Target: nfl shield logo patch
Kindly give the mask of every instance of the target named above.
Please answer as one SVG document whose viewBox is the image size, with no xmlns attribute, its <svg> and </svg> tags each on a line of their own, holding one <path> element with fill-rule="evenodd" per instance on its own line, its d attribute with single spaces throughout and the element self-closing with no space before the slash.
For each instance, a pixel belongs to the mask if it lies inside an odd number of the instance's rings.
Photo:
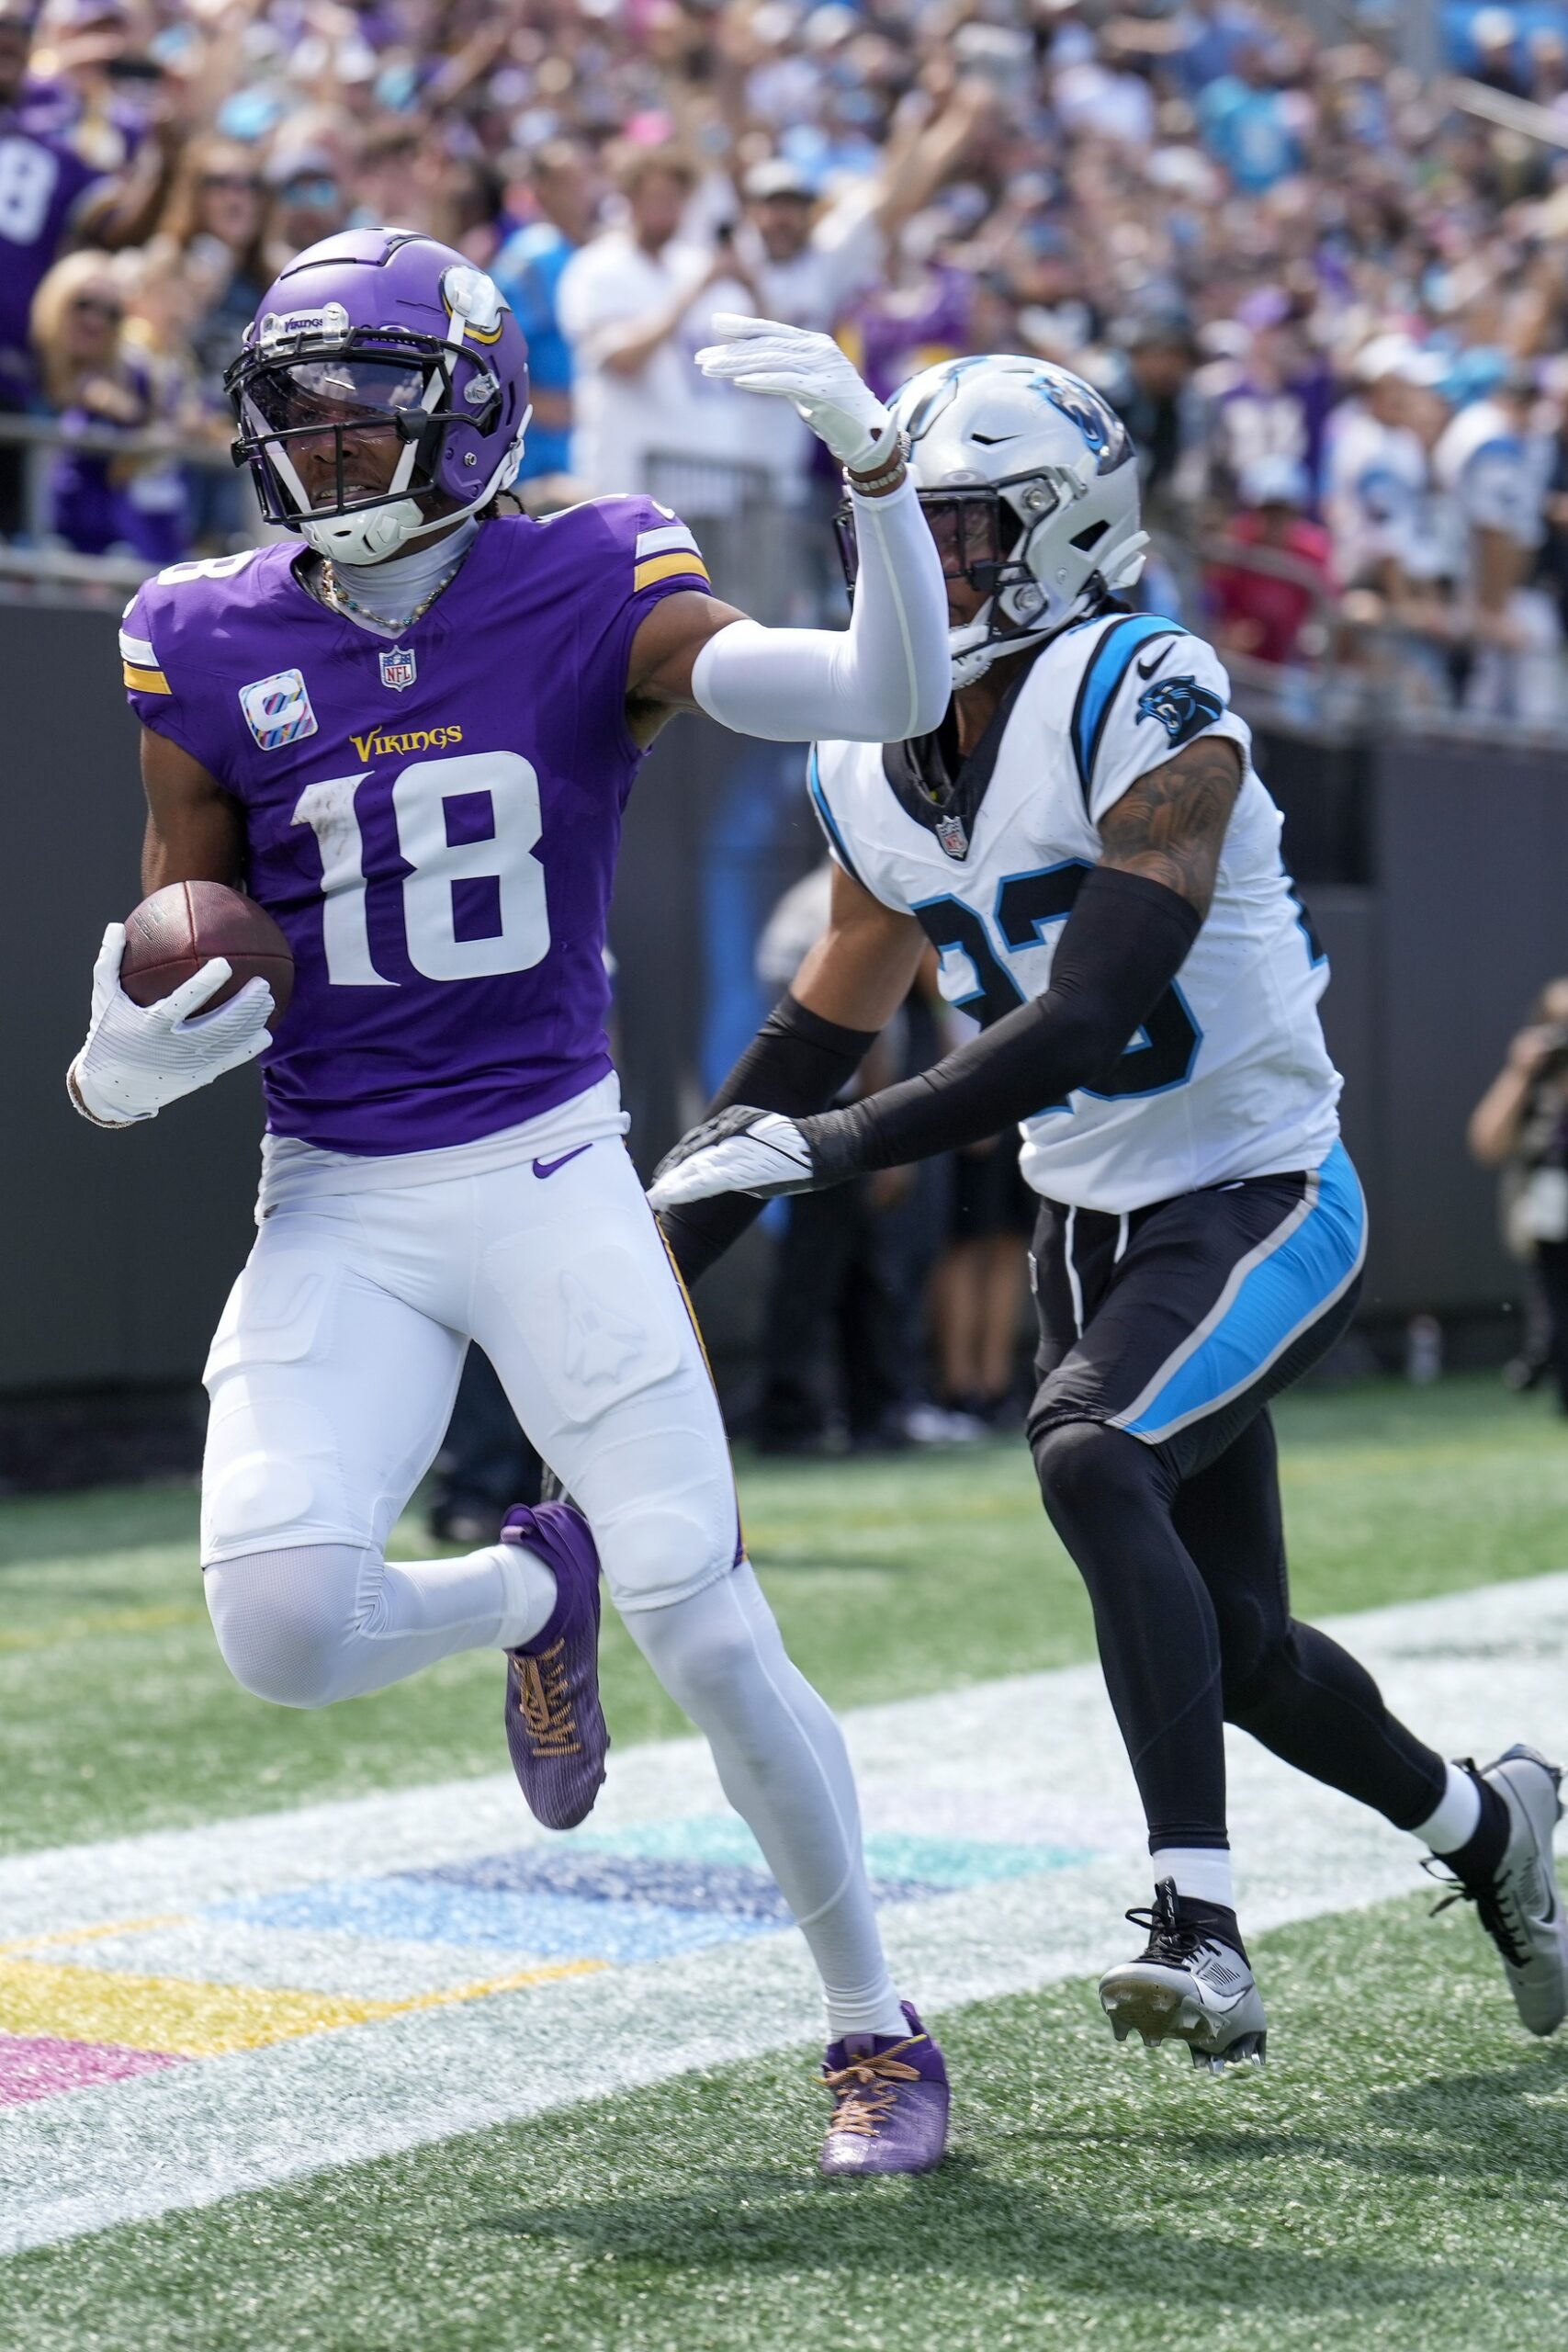
<svg viewBox="0 0 1568 2352">
<path fill-rule="evenodd" d="M 966 831 L 961 817 L 952 813 L 944 813 L 938 819 L 935 830 L 939 843 L 943 852 L 951 860 L 961 861 L 966 859 L 969 844 Z"/>
<path fill-rule="evenodd" d="M 243 711 L 255 742 L 264 752 L 282 748 L 317 732 L 318 724 L 300 670 L 290 669 L 242 687 L 239 696 Z"/>
<path fill-rule="evenodd" d="M 401 691 L 412 685 L 416 677 L 415 653 L 412 648 L 395 648 L 382 650 L 379 655 L 380 678 L 383 685 L 394 690 Z"/>
</svg>

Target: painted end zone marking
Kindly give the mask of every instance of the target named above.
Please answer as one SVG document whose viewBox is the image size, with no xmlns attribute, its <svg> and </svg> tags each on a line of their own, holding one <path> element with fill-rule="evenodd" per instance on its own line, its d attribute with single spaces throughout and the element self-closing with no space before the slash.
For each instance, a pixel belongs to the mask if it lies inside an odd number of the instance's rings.
<svg viewBox="0 0 1568 2352">
<path fill-rule="evenodd" d="M 0 1914 L 30 1941 L 0 1960 L 0 2028 L 20 2044 L 93 2044 L 102 2070 L 17 2100 L 0 2114 L 0 2252 L 20 2250 L 618 2092 L 809 2039 L 818 2016 L 802 1939 L 750 1908 L 757 1856 L 695 1741 L 615 1753 L 592 1830 L 563 1848 L 522 1820 L 511 1774 L 0 1861 Z M 1122 1907 L 1147 1891 L 1149 1869 L 1135 1792 L 1097 1668 L 1080 1667 L 855 1711 L 844 1724 L 863 1796 L 872 1871 L 907 1894 L 883 1912 L 897 1981 L 930 2012 L 1092 1972 L 1124 1945 Z M 1399 1713 L 1438 1747 L 1485 1757 L 1523 1737 L 1553 1754 L 1568 1747 L 1568 1574 L 1337 1620 Z M 1245 1922 L 1255 1931 L 1421 1891 L 1415 1841 L 1239 1737 L 1229 1743 L 1233 1837 Z M 138 2080 L 100 2053 L 136 2048 L 168 2030 Z M 1500 2049 L 1521 2035 L 1499 1973 L 1492 1998 Z M 1435 1991 L 1444 1965 L 1434 1929 Z"/>
<path fill-rule="evenodd" d="M 424 1993 L 404 2000 L 356 2001 L 311 1992 L 219 1984 L 182 1979 L 147 1977 L 90 1968 L 25 1961 L 0 1962 L 0 2032 L 147 2053 L 160 2059 L 215 2057 L 268 2047 L 281 2041 L 483 1998 L 596 1971 L 604 1962 L 581 1960 L 514 1971 L 467 1985 Z"/>
<path fill-rule="evenodd" d="M 136 2075 L 184 2063 L 175 2055 L 116 2046 L 77 2043 L 48 2036 L 15 2036 L 0 2032 L 0 2107 L 52 2098 L 64 2091 L 130 2079 Z"/>
<path fill-rule="evenodd" d="M 656 1858 L 607 1851 L 579 1853 L 521 1849 L 405 1874 L 416 1880 L 487 1891 L 581 1895 L 592 1901 L 653 1905 L 671 1909 L 787 1926 L 793 1919 L 781 1891 L 762 1868 L 676 1858 Z M 884 1903 L 919 1899 L 942 1890 L 917 1881 L 874 1881 L 874 1894 Z"/>
<path fill-rule="evenodd" d="M 317 1886 L 223 1907 L 217 1915 L 279 1928 L 351 1930 L 362 1936 L 497 1948 L 549 1960 L 585 1959 L 619 1963 L 669 1957 L 775 1929 L 781 1922 L 566 1895 L 522 1894 L 445 1884 L 401 1875 Z"/>
</svg>

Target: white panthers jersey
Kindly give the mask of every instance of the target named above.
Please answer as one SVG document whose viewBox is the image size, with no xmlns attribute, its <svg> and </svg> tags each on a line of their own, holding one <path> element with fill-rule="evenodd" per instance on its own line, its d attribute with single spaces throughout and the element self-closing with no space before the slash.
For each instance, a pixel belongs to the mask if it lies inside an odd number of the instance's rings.
<svg viewBox="0 0 1568 2352">
<path fill-rule="evenodd" d="M 1435 472 L 1441 486 L 1451 494 L 1467 529 L 1502 532 L 1526 550 L 1537 548 L 1545 537 L 1545 505 L 1550 484 L 1552 452 L 1544 435 L 1521 428 L 1499 402 L 1483 399 L 1460 411 L 1445 429 L 1435 452 Z"/>
<path fill-rule="evenodd" d="M 941 957 L 941 992 L 986 1024 L 1047 989 L 1055 944 L 1085 876 L 1102 855 L 1099 821 L 1136 779 L 1204 732 L 1236 742 L 1246 763 L 1209 913 L 1178 977 L 1101 1090 L 1084 1089 L 1022 1123 L 1022 1171 L 1036 1192 L 1061 1204 L 1121 1214 L 1190 1191 L 1253 1176 L 1319 1168 L 1337 1140 L 1340 1080 L 1325 1048 L 1317 1011 L 1328 967 L 1280 858 L 1280 814 L 1250 765 L 1250 729 L 1229 707 L 1229 679 L 1213 649 L 1167 618 L 1112 612 L 1067 629 L 1037 656 L 948 792 L 934 799 L 920 779 L 919 745 L 818 744 L 810 757 L 811 792 L 835 858 L 885 905 L 916 916 Z"/>
<path fill-rule="evenodd" d="M 1331 423 L 1327 459 L 1326 510 L 1333 538 L 1336 566 L 1342 582 L 1353 586 L 1371 581 L 1379 564 L 1393 559 L 1408 572 L 1427 573 L 1423 540 L 1427 504 L 1428 461 L 1419 436 L 1409 427 L 1385 424 L 1357 404 L 1339 412 Z"/>
</svg>

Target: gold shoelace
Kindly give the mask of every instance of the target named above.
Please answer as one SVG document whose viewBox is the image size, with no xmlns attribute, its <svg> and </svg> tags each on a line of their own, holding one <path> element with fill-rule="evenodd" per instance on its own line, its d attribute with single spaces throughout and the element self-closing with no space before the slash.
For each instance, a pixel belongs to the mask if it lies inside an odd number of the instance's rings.
<svg viewBox="0 0 1568 2352">
<path fill-rule="evenodd" d="M 879 2053 L 852 2058 L 843 2068 L 826 2073 L 822 2078 L 839 2103 L 830 2128 L 833 2132 L 875 2137 L 879 2125 L 889 2119 L 897 2104 L 899 2085 L 921 2080 L 919 2068 L 901 2060 L 899 2054 L 925 2039 L 924 2035 L 906 2040 Z"/>
<path fill-rule="evenodd" d="M 563 1637 L 540 1657 L 524 1657 L 515 1661 L 518 1670 L 518 1707 L 535 1756 L 564 1756 L 581 1753 L 581 1739 L 570 1699 L 564 1665 L 565 1642 Z"/>
</svg>

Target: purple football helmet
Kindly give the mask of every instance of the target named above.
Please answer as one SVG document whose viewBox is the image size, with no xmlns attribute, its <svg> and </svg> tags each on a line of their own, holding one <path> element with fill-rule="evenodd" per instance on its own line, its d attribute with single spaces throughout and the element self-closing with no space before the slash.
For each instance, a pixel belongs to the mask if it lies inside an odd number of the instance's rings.
<svg viewBox="0 0 1568 2352">
<path fill-rule="evenodd" d="M 413 539 L 481 507 L 516 476 L 529 414 L 527 353 L 523 333 L 495 282 L 458 253 L 417 232 L 376 229 L 343 232 L 306 250 L 285 269 L 265 295 L 224 380 L 238 421 L 234 462 L 250 464 L 266 519 L 300 534 L 318 552 L 352 563 L 376 562 Z M 354 458 L 371 436 L 392 436 L 400 451 L 388 488 L 372 492 L 355 481 Z M 335 458 L 335 496 L 314 503 L 295 460 L 303 443 L 319 452 L 329 442 Z"/>
</svg>

